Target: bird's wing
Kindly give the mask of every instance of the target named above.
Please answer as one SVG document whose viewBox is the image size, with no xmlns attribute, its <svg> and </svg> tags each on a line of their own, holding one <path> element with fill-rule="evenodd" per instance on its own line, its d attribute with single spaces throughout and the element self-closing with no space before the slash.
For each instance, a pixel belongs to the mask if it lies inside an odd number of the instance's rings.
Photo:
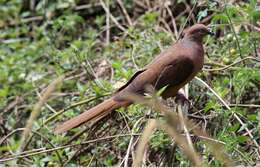
<svg viewBox="0 0 260 167">
<path fill-rule="evenodd" d="M 124 89 L 129 85 L 130 85 L 135 78 L 146 70 L 147 69 L 143 69 L 141 70 L 140 70 L 136 72 L 135 73 L 128 81 L 128 82 L 119 88 L 116 92 L 119 92 Z"/>
<path fill-rule="evenodd" d="M 157 90 L 163 88 L 161 87 L 167 86 L 167 85 L 171 87 L 180 85 L 184 83 L 185 84 L 190 75 L 193 73 L 194 69 L 194 65 L 192 60 L 186 57 L 182 56 L 170 63 L 166 66 L 164 68 L 161 72 L 157 78 L 155 83 L 154 86 Z"/>
<path fill-rule="evenodd" d="M 152 85 L 158 90 L 163 87 L 168 85 L 170 87 L 179 87 L 179 85 L 184 83 L 185 84 L 190 75 L 193 73 L 194 69 L 194 65 L 192 61 L 188 58 L 184 56 L 178 56 L 180 57 L 173 59 L 175 60 L 170 61 L 169 57 L 164 57 L 164 60 L 160 60 L 158 59 L 159 62 L 162 61 L 168 62 L 165 66 L 161 67 L 162 66 L 159 67 L 157 63 L 152 64 L 146 67 L 148 67 L 149 68 L 143 70 L 137 71 L 125 85 L 118 89 L 116 93 L 116 99 L 120 99 L 120 97 L 125 95 L 125 93 L 129 93 L 129 92 L 133 93 L 142 94 L 144 93 L 144 89 L 146 85 Z"/>
</svg>

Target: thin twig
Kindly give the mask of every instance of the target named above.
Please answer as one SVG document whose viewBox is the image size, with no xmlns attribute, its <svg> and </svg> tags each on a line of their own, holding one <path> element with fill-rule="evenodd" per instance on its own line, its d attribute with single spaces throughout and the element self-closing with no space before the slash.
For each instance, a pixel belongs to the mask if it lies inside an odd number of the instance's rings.
<svg viewBox="0 0 260 167">
<path fill-rule="evenodd" d="M 179 34 L 177 40 L 179 40 L 181 36 L 181 34 L 182 34 L 185 27 L 188 21 L 192 15 L 192 14 L 194 10 L 197 5 L 197 0 L 196 1 L 193 6 L 189 13 L 189 14 L 184 23 L 180 29 Z"/>
<path fill-rule="evenodd" d="M 161 23 L 162 22 L 169 33 L 171 37 L 172 41 L 175 41 L 175 39 L 173 35 L 174 34 L 171 29 L 167 22 L 166 22 L 164 18 L 160 18 Z"/>
<path fill-rule="evenodd" d="M 212 71 L 220 71 L 225 70 L 231 67 L 244 61 L 249 59 L 252 60 L 259 62 L 260 62 L 260 60 L 258 58 L 252 57 L 246 57 L 238 61 L 224 67 L 212 69 L 203 69 L 203 70 L 211 72 Z"/>
<path fill-rule="evenodd" d="M 201 79 L 197 77 L 194 78 L 201 83 L 214 94 L 227 109 L 231 111 L 234 116 L 237 120 L 242 126 L 243 127 L 244 127 L 251 139 L 258 149 L 260 148 L 258 144 L 254 138 L 254 137 L 247 127 L 245 123 L 241 120 L 237 114 L 232 111 L 228 104 L 219 96 L 221 95 L 219 95 L 205 82 Z"/>
<path fill-rule="evenodd" d="M 0 146 L 3 145 L 4 141 L 6 141 L 6 140 L 17 132 L 27 130 L 24 128 L 20 128 L 16 129 L 11 132 L 2 139 L 1 138 L 0 145 Z M 53 144 L 42 134 L 36 131 L 32 130 L 32 133 L 37 135 L 41 137 L 43 139 L 53 148 L 55 148 L 54 144 Z M 24 151 L 20 153 L 20 155 L 29 154 L 31 153 L 45 150 L 47 148 L 38 148 L 40 149 L 30 150 Z M 61 164 L 62 164 L 62 159 L 58 151 L 55 151 Z M 13 156 L 15 156 L 14 154 Z"/>
<path fill-rule="evenodd" d="M 90 166 L 94 158 L 95 153 L 94 155 L 93 153 L 93 155 L 90 160 L 90 161 L 87 166 L 87 167 L 91 167 Z"/>
<path fill-rule="evenodd" d="M 135 56 L 136 48 L 134 43 L 132 46 L 131 54 L 131 58 L 133 63 L 136 70 L 139 71 L 140 70 L 137 64 L 136 65 Z"/>
<path fill-rule="evenodd" d="M 178 112 L 180 120 L 181 123 L 186 137 L 187 138 L 187 142 L 190 148 L 190 149 L 193 153 L 194 154 L 195 152 L 195 148 L 194 150 L 193 144 L 191 139 L 190 134 L 185 123 L 184 116 L 183 112 L 187 112 L 186 111 L 182 111 L 182 109 L 181 105 L 178 105 Z"/>
<path fill-rule="evenodd" d="M 133 24 L 131 19 L 128 13 L 127 12 L 126 8 L 125 8 L 123 3 L 122 0 L 117 0 L 118 3 L 123 12 L 123 14 L 124 14 L 129 25 L 132 26 Z"/>
<path fill-rule="evenodd" d="M 173 26 L 175 37 L 177 40 L 178 38 L 179 35 L 177 34 L 179 34 L 177 29 L 176 22 L 174 18 L 173 14 L 168 5 L 166 5 L 167 12 L 168 12 L 171 18 L 171 21 Z"/>
<path fill-rule="evenodd" d="M 126 155 L 121 163 L 121 165 L 124 161 L 124 167 L 128 167 L 128 161 L 130 153 L 131 149 L 132 150 L 134 138 L 136 136 L 131 136 L 131 138 L 129 142 L 129 145 L 128 146 Z M 138 124 L 142 121 L 143 117 L 142 117 L 138 120 L 137 120 L 133 126 L 131 134 L 132 133 L 134 133 L 134 131 L 135 131 Z M 119 166 L 121 166 L 120 164 Z"/>
<path fill-rule="evenodd" d="M 45 105 L 47 109 L 48 108 L 51 112 L 56 113 L 57 113 L 55 109 L 53 109 L 46 101 Z M 41 99 L 42 98 L 40 93 L 37 89 L 36 92 L 36 93 L 39 99 Z"/>
<path fill-rule="evenodd" d="M 225 3 L 224 10 L 226 14 L 231 27 L 231 29 L 235 37 L 236 43 L 239 51 L 239 55 L 241 59 L 243 59 L 242 55 L 242 51 L 240 45 L 237 34 L 236 34 L 234 26 L 230 16 L 229 15 L 229 14 L 227 10 L 227 4 L 225 0 Z"/>
<path fill-rule="evenodd" d="M 92 3 L 90 4 L 86 4 L 77 6 L 76 5 L 74 9 L 77 10 L 82 10 L 89 9 L 95 7 L 101 6 L 101 4 L 99 3 Z"/>
<path fill-rule="evenodd" d="M 100 3 L 103 8 L 107 14 L 108 12 L 109 14 L 109 15 L 112 21 L 116 24 L 119 29 L 125 32 L 126 30 L 116 19 L 109 11 L 108 7 L 107 7 L 103 1 L 104 0 L 100 0 Z"/>
<path fill-rule="evenodd" d="M 54 148 L 40 151 L 36 152 L 33 152 L 33 150 L 31 150 L 33 153 L 23 155 L 23 152 L 22 152 L 19 154 L 12 156 L 9 157 L 4 159 L 0 159 L 0 163 L 10 161 L 16 159 L 18 159 L 32 156 L 55 151 L 67 148 L 75 147 L 80 145 L 91 144 L 89 143 L 99 142 L 105 140 L 107 140 L 120 137 L 131 136 L 140 136 L 140 134 L 119 134 L 121 135 L 117 135 L 109 136 L 105 137 L 91 140 L 76 144 L 67 145 Z"/>
<path fill-rule="evenodd" d="M 107 7 L 106 14 L 106 45 L 109 45 L 110 41 L 110 27 L 109 29 L 110 25 L 110 17 L 109 19 L 110 15 L 110 3 L 109 5 L 110 1 L 111 0 L 106 0 Z"/>
<path fill-rule="evenodd" d="M 97 96 L 87 99 L 77 102 L 73 103 L 66 107 L 60 110 L 53 115 L 46 119 L 43 123 L 43 125 L 45 125 L 60 115 L 66 111 L 72 108 L 74 108 L 81 105 L 86 104 L 90 102 L 105 96 L 110 95 L 110 93 L 106 93 L 108 94 L 105 94 L 101 96 Z"/>
<path fill-rule="evenodd" d="M 227 144 L 225 142 L 221 141 L 211 138 L 204 136 L 197 135 L 199 136 L 196 136 L 202 139 L 213 141 L 213 142 L 223 144 Z"/>
<path fill-rule="evenodd" d="M 254 108 L 260 108 L 260 105 L 254 104 L 229 104 L 230 107 L 241 107 Z"/>
</svg>

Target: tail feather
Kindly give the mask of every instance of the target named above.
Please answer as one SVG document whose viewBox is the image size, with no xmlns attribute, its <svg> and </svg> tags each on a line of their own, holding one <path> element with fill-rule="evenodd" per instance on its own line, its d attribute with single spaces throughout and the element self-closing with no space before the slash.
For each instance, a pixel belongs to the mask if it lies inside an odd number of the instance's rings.
<svg viewBox="0 0 260 167">
<path fill-rule="evenodd" d="M 114 110 L 122 106 L 126 105 L 126 103 L 124 102 L 120 102 L 116 101 L 111 98 L 107 100 L 106 100 L 98 105 L 90 109 L 75 117 L 57 126 L 54 131 L 57 135 L 57 133 L 61 133 L 71 129 L 78 126 L 83 123 L 88 121 L 100 115 L 105 115 Z"/>
</svg>

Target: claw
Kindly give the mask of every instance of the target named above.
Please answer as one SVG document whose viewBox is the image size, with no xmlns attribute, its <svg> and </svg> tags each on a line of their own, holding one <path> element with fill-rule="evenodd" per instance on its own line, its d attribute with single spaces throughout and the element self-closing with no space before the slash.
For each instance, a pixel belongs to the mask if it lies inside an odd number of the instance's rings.
<svg viewBox="0 0 260 167">
<path fill-rule="evenodd" d="M 186 107 L 187 105 L 189 109 L 191 105 L 192 105 L 188 98 L 186 97 L 184 92 L 181 88 L 181 91 L 180 89 L 175 97 L 176 104 L 177 103 L 178 103 L 184 106 L 186 105 Z"/>
</svg>

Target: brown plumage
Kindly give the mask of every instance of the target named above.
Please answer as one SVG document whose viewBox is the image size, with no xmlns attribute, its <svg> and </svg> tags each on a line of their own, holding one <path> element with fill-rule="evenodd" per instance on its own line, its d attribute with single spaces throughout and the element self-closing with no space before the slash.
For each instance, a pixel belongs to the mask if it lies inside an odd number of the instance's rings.
<svg viewBox="0 0 260 167">
<path fill-rule="evenodd" d="M 124 95 L 131 93 L 140 94 L 144 94 L 144 87 L 147 85 L 152 85 L 158 90 L 163 87 L 167 86 L 165 91 L 162 93 L 163 98 L 173 97 L 177 94 L 178 90 L 191 80 L 202 69 L 204 60 L 204 52 L 202 42 L 203 37 L 208 34 L 212 34 L 207 27 L 201 24 L 196 24 L 189 28 L 184 31 L 184 38 L 173 45 L 158 55 L 152 62 L 145 66 L 143 70 L 137 71 L 127 83 L 118 90 L 112 97 L 105 101 L 75 117 L 67 121 L 60 125 L 55 129 L 55 133 L 59 133 L 64 132 L 92 119 L 100 117 L 107 114 L 116 109 L 122 107 L 126 107 L 133 103 L 127 100 L 123 99 Z"/>
</svg>

